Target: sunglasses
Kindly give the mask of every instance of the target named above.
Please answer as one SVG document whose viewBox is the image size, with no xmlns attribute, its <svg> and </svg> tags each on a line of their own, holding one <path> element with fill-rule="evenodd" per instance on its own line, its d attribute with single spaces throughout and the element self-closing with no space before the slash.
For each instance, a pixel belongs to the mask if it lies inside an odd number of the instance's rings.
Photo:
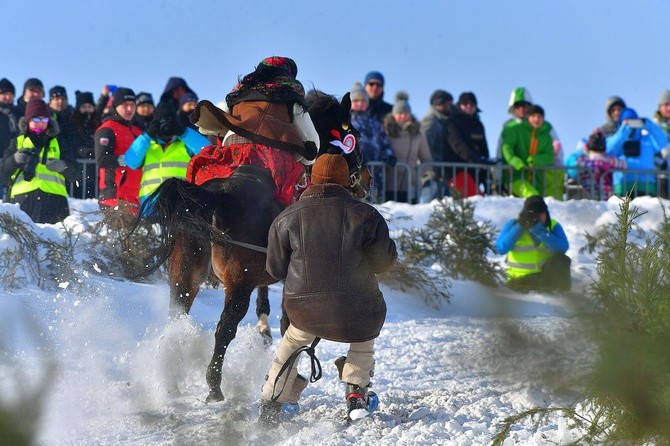
<svg viewBox="0 0 670 446">
<path fill-rule="evenodd" d="M 49 122 L 49 118 L 47 117 L 39 118 L 41 117 L 34 117 L 36 118 L 32 118 L 32 122 L 37 123 L 42 123 L 46 124 Z"/>
<path fill-rule="evenodd" d="M 368 84 L 366 85 L 373 86 L 382 87 L 382 84 L 378 82 L 368 82 Z"/>
</svg>

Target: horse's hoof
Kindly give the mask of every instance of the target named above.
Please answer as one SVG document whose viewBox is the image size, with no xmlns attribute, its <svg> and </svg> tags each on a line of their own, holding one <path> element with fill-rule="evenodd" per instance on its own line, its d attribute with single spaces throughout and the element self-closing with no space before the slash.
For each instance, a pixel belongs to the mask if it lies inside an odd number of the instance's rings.
<svg viewBox="0 0 670 446">
<path fill-rule="evenodd" d="M 215 389 L 217 390 L 210 390 L 209 394 L 206 399 L 206 403 L 219 402 L 223 401 L 224 400 L 224 396 L 220 389 Z"/>
<path fill-rule="evenodd" d="M 262 338 L 263 338 L 263 342 L 265 346 L 269 346 L 272 344 L 273 340 L 272 336 L 270 332 L 261 332 Z"/>
</svg>

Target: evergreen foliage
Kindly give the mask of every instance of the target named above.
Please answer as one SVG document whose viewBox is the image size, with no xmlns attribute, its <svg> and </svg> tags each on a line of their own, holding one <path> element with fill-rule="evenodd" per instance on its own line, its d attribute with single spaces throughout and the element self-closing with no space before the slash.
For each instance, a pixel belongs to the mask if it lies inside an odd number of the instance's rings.
<svg viewBox="0 0 670 446">
<path fill-rule="evenodd" d="M 475 206 L 473 201 L 459 196 L 455 190 L 452 198 L 446 198 L 436 205 L 425 227 L 406 231 L 398 238 L 399 247 L 407 261 L 429 267 L 436 262 L 450 278 L 476 281 L 492 287 L 503 282 L 504 270 L 498 263 L 490 260 L 486 255 L 491 251 L 495 251 L 496 228 L 488 221 L 479 222 L 474 219 Z"/>
</svg>

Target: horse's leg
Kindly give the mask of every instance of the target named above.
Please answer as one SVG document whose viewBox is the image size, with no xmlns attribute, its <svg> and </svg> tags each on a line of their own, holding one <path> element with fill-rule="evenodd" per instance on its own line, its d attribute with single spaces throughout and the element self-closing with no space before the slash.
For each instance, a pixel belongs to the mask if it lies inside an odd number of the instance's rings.
<svg viewBox="0 0 670 446">
<path fill-rule="evenodd" d="M 210 270 L 211 248 L 210 244 L 184 234 L 175 241 L 173 252 L 168 263 L 168 274 L 170 286 L 170 316 L 174 317 L 184 314 L 188 314 L 201 285 L 207 278 Z"/>
<path fill-rule="evenodd" d="M 272 337 L 268 319 L 270 313 L 269 294 L 268 286 L 259 286 L 256 290 L 257 294 L 256 303 L 256 313 L 258 320 L 256 327 L 263 336 L 266 343 L 272 343 Z"/>
</svg>

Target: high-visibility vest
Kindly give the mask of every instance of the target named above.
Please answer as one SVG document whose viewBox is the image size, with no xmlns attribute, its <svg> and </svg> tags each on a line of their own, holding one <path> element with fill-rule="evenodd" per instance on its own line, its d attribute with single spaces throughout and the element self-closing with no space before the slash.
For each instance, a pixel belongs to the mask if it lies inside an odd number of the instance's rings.
<svg viewBox="0 0 670 446">
<path fill-rule="evenodd" d="M 49 170 L 42 162 L 44 158 L 44 151 L 47 150 L 46 159 L 60 159 L 60 149 L 56 138 L 52 138 L 48 146 L 42 149 L 39 154 L 39 161 L 36 166 L 35 171 L 35 175 L 30 181 L 26 181 L 24 177 L 23 169 L 18 169 L 12 176 L 13 183 L 10 193 L 10 198 L 14 198 L 15 196 L 28 193 L 39 189 L 47 193 L 67 197 L 67 191 L 65 177 L 60 173 Z M 30 149 L 34 148 L 34 143 L 24 134 L 17 136 L 17 150 Z"/>
<path fill-rule="evenodd" d="M 175 177 L 185 179 L 188 164 L 191 158 L 184 143 L 180 139 L 176 139 L 164 149 L 160 144 L 152 140 L 145 156 L 140 186 L 139 197 L 142 198 L 150 194 L 157 189 L 160 184 L 168 178 Z"/>
<path fill-rule="evenodd" d="M 508 280 L 523 277 L 527 275 L 540 272 L 544 264 L 553 254 L 545 244 L 541 243 L 536 246 L 528 230 L 524 230 L 521 236 L 516 242 L 507 255 L 506 261 L 507 265 L 507 276 Z M 554 228 L 557 223 L 553 218 L 550 223 L 550 231 Z"/>
</svg>

